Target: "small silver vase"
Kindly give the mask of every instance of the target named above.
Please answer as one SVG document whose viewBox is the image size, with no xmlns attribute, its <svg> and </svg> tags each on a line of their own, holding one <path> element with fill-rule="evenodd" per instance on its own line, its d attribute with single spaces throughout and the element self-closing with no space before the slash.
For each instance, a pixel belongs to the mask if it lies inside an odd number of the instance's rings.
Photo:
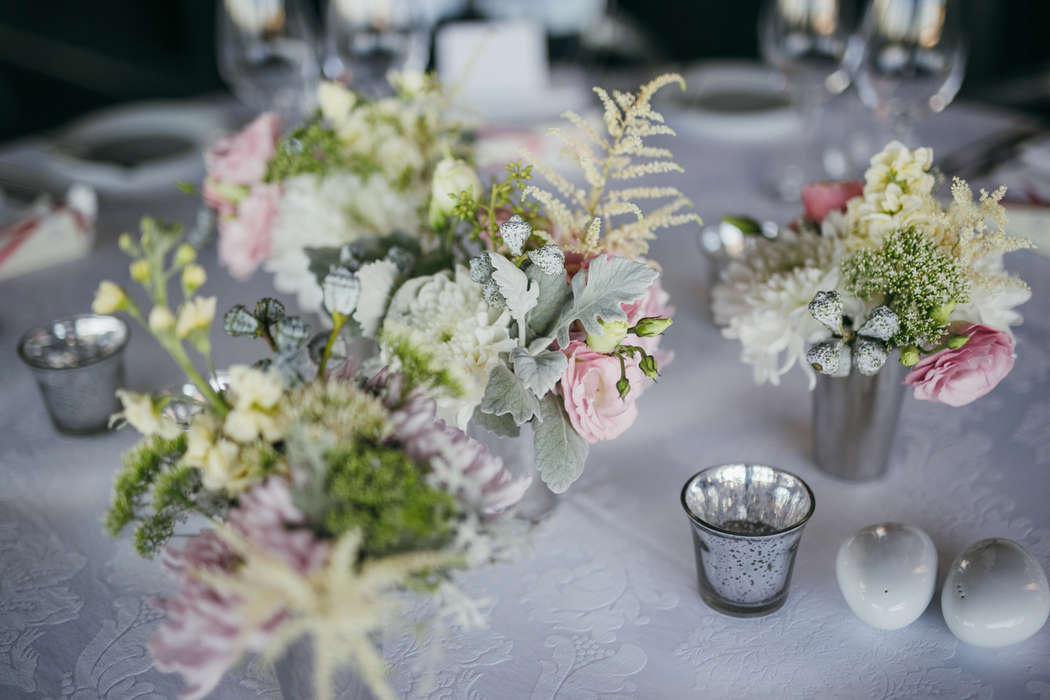
<svg viewBox="0 0 1050 700">
<path fill-rule="evenodd" d="M 848 377 L 818 376 L 813 398 L 813 437 L 814 455 L 817 466 L 827 473 L 844 480 L 863 481 L 877 478 L 886 473 L 904 393 L 902 382 L 907 370 L 892 356 L 881 371 L 873 376 L 865 376 L 854 370 Z"/>
<path fill-rule="evenodd" d="M 532 475 L 532 483 L 526 491 L 518 505 L 517 516 L 532 522 L 541 521 L 550 515 L 559 502 L 559 496 L 551 491 L 541 479 L 536 467 L 532 425 L 528 424 L 521 426 L 518 437 L 506 437 L 492 432 L 472 421 L 467 427 L 467 434 L 485 446 L 490 453 L 501 458 L 505 466 L 516 479 L 528 475 Z"/>
</svg>

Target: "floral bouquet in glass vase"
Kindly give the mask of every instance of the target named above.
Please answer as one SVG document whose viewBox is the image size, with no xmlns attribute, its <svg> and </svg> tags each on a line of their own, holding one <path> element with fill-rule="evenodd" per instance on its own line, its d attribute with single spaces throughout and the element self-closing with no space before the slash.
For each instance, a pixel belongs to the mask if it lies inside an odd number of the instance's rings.
<svg viewBox="0 0 1050 700">
<path fill-rule="evenodd" d="M 322 83 L 318 89 L 319 112 L 283 136 L 280 118 L 265 112 L 237 134 L 218 141 L 205 155 L 207 173 L 203 187 L 204 200 L 218 215 L 219 257 L 234 277 L 244 279 L 261 265 L 274 275 L 274 285 L 279 291 L 296 294 L 302 311 L 318 312 L 323 298 L 307 266 L 306 247 L 337 246 L 367 237 L 400 232 L 415 248 L 430 249 L 437 244 L 427 225 L 427 203 L 432 177 L 439 161 L 446 156 L 469 157 L 471 152 L 460 124 L 445 117 L 449 99 L 439 83 L 429 75 L 401 73 L 389 76 L 397 95 L 376 100 L 368 99 L 336 83 Z"/>
<path fill-rule="evenodd" d="M 525 161 L 507 164 L 505 177 L 484 186 L 467 162 L 447 157 L 436 166 L 428 206 L 429 232 L 440 242 L 435 250 L 421 249 L 401 234 L 306 250 L 324 297 L 335 283 L 354 289 L 355 301 L 350 314 L 332 314 L 334 326 L 378 341 L 378 364 L 412 378 L 437 404 L 439 417 L 482 439 L 523 471 L 539 470 L 534 516 L 551 506 L 550 492 L 562 493 L 582 474 L 589 444 L 618 437 L 636 420 L 638 399 L 667 356 L 659 350 L 660 336 L 671 323 L 667 294 L 660 288 L 658 268 L 644 256 L 657 229 L 700 220 L 677 188 L 629 186 L 639 177 L 681 170 L 668 149 L 645 145 L 645 137 L 673 132 L 649 103 L 657 89 L 682 78 L 667 74 L 634 93 L 596 91 L 604 106 L 604 134 L 573 113 L 563 115 L 587 137 L 579 142 L 560 133 L 587 186 L 577 187 L 565 176 L 524 154 Z M 538 172 L 554 191 L 545 190 L 532 181 Z M 646 211 L 636 202 L 655 201 L 661 204 Z"/>
<path fill-rule="evenodd" d="M 915 398 L 963 406 L 990 392 L 1013 369 L 1015 340 L 1010 328 L 1023 320 L 1014 308 L 1030 298 L 1028 286 L 1004 269 L 1003 253 L 1032 246 L 1029 241 L 1005 234 L 1006 214 L 1000 203 L 1006 189 L 982 193 L 976 202 L 968 184 L 956 178 L 950 187 L 952 200 L 946 208 L 933 196 L 938 177 L 932 167 L 933 152 L 927 148 L 911 150 L 895 141 L 871 159 L 864 182 L 824 183 L 803 188 L 804 217 L 774 240 L 758 240 L 747 259 L 729 264 L 713 294 L 714 314 L 726 337 L 741 340 L 743 360 L 753 366 L 755 381 L 774 383 L 797 362 L 817 390 L 814 413 L 814 441 L 817 463 L 827 471 L 846 478 L 863 479 L 881 475 L 886 466 L 904 386 L 912 386 Z"/>
<path fill-rule="evenodd" d="M 209 333 L 217 298 L 198 295 L 206 276 L 178 229 L 145 219 L 138 241 L 125 234 L 120 246 L 133 257 L 131 276 L 147 290 L 149 310 L 113 282 L 102 282 L 93 305 L 97 313 L 126 312 L 148 329 L 186 374 L 196 391 L 156 395 L 119 391 L 124 410 L 118 417 L 144 436 L 124 457 L 105 524 L 113 536 L 132 529 L 137 550 L 148 558 L 163 550 L 164 564 L 177 583 L 177 594 L 155 603 L 167 615 L 148 644 L 157 669 L 183 675 L 188 699 L 206 697 L 243 654 L 258 653 L 277 660 L 277 674 L 287 697 L 330 697 L 334 673 L 347 665 L 377 698 L 393 698 L 383 658 L 373 641 L 399 623 L 399 604 L 409 594 L 430 596 L 435 602 L 427 628 L 438 633 L 446 620 L 465 628 L 485 624 L 477 605 L 455 587 L 455 572 L 504 558 L 518 542 L 523 523 L 510 515 L 530 482 L 515 479 L 485 447 L 435 417 L 436 406 L 419 382 L 426 376 L 410 366 L 364 375 L 344 353 L 338 329 L 311 335 L 302 319 L 287 315 L 278 301 L 264 298 L 252 307 L 234 306 L 223 318 L 227 332 L 255 341 L 264 358 L 233 366 L 219 376 L 211 365 Z M 338 275 L 324 288 L 325 302 L 337 319 L 352 306 L 354 290 Z M 188 518 L 206 527 L 197 534 L 182 533 L 181 545 L 166 544 Z M 180 280 L 182 301 L 177 305 L 167 289 L 171 280 Z"/>
</svg>

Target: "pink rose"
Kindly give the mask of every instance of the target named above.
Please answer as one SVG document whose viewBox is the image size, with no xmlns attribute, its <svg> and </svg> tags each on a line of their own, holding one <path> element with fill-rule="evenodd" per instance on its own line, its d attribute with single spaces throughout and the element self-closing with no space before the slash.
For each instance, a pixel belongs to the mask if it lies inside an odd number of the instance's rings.
<svg viewBox="0 0 1050 700">
<path fill-rule="evenodd" d="M 648 380 L 637 366 L 637 360 L 628 360 L 626 367 L 627 377 L 631 384 L 631 390 L 625 398 L 620 399 L 616 386 L 621 374 L 619 358 L 596 352 L 580 340 L 573 340 L 564 351 L 568 358 L 568 365 L 560 382 L 566 411 L 575 430 L 589 443 L 616 438 L 629 428 L 635 420 L 638 412 L 636 401 Z"/>
<path fill-rule="evenodd" d="M 820 182 L 807 185 L 802 187 L 801 194 L 806 218 L 819 223 L 832 211 L 844 211 L 849 200 L 863 194 L 863 181 L 841 181 L 839 182 Z"/>
<path fill-rule="evenodd" d="M 970 340 L 959 349 L 946 349 L 923 358 L 905 378 L 904 384 L 913 386 L 915 399 L 936 401 L 956 407 L 966 405 L 990 392 L 1012 369 L 1014 362 L 1014 344 L 1008 333 L 980 324 L 964 325 L 951 329 L 953 333 L 969 335 Z"/>
<path fill-rule="evenodd" d="M 240 132 L 223 138 L 205 152 L 205 161 L 208 177 L 226 184 L 239 185 L 252 185 L 261 181 L 265 173 L 269 160 L 273 157 L 277 140 L 281 130 L 281 122 L 279 117 L 272 113 L 263 113 Z"/>
<path fill-rule="evenodd" d="M 271 248 L 271 230 L 277 217 L 280 198 L 280 189 L 278 185 L 260 184 L 254 187 L 248 197 L 241 202 L 234 218 L 225 218 L 220 222 L 219 239 L 219 258 L 234 277 L 242 280 L 248 278 L 263 260 L 268 258 Z"/>
</svg>

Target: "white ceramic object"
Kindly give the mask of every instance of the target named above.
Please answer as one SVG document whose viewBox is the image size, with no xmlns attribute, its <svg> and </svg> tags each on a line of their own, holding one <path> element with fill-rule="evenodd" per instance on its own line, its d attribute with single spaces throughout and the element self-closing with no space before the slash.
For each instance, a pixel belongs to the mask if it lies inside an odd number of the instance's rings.
<svg viewBox="0 0 1050 700">
<path fill-rule="evenodd" d="M 1050 614 L 1050 588 L 1045 572 L 1037 560 L 1015 541 L 1001 538 L 980 540 L 971 545 L 954 560 L 945 580 L 941 597 L 942 612 L 949 629 L 963 642 L 984 647 L 999 647 L 1021 642 L 1039 631 Z"/>
<path fill-rule="evenodd" d="M 937 569 L 937 551 L 930 537 L 919 528 L 898 523 L 883 523 L 864 527 L 840 545 L 836 560 L 836 577 L 841 591 L 851 610 L 864 622 L 877 628 L 890 630 L 904 627 L 917 619 L 927 607 L 934 593 Z"/>
</svg>

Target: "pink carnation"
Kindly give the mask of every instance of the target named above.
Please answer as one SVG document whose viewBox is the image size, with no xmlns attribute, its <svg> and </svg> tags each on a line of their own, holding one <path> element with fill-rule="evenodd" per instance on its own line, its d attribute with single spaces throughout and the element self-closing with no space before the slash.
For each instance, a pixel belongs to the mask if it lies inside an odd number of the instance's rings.
<svg viewBox="0 0 1050 700">
<path fill-rule="evenodd" d="M 864 185 L 862 181 L 841 181 L 839 182 L 820 182 L 807 185 L 802 187 L 801 194 L 806 218 L 819 223 L 832 211 L 844 211 L 849 200 L 862 194 Z"/>
<path fill-rule="evenodd" d="M 632 387 L 626 398 L 620 398 L 616 385 L 621 376 L 620 362 L 618 358 L 596 352 L 580 340 L 573 340 L 564 351 L 568 358 L 568 365 L 560 381 L 565 409 L 575 430 L 589 443 L 614 439 L 627 430 L 634 422 L 638 413 L 636 401 L 648 380 L 637 366 L 637 360 L 627 360 L 626 375 Z"/>
<path fill-rule="evenodd" d="M 151 601 L 156 607 L 166 613 L 166 619 L 153 634 L 148 645 L 156 666 L 160 671 L 180 673 L 186 685 L 180 697 L 195 700 L 207 696 L 243 652 L 261 652 L 267 645 L 271 635 L 284 619 L 284 612 L 275 615 L 259 628 L 246 630 L 238 611 L 238 597 L 215 589 L 200 579 L 199 572 L 229 573 L 237 566 L 238 558 L 213 531 L 206 531 L 188 539 L 182 550 L 169 545 L 164 552 L 164 564 L 177 580 L 180 593 L 175 597 Z M 305 521 L 303 514 L 293 505 L 287 481 L 274 477 L 243 495 L 238 506 L 229 513 L 229 524 L 240 534 L 267 552 L 281 557 L 295 569 L 304 573 L 322 566 L 328 557 L 329 547 L 305 528 L 295 527 Z"/>
<path fill-rule="evenodd" d="M 281 130 L 281 121 L 274 113 L 263 113 L 240 132 L 223 138 L 206 151 L 205 162 L 208 177 L 223 183 L 233 185 L 252 185 L 262 181 L 269 161 L 274 156 L 276 143 Z"/>
<path fill-rule="evenodd" d="M 248 278 L 262 262 L 269 257 L 271 249 L 271 231 L 277 218 L 280 199 L 280 189 L 278 185 L 260 184 L 254 187 L 248 197 L 240 203 L 235 217 L 221 219 L 219 230 L 219 258 L 234 277 L 242 280 Z"/>
<path fill-rule="evenodd" d="M 956 407 L 968 404 L 990 392 L 1012 369 L 1014 362 L 1014 344 L 1008 333 L 980 324 L 955 326 L 951 332 L 969 336 L 969 341 L 959 349 L 946 349 L 923 358 L 905 378 L 904 384 L 913 386 L 915 399 L 936 401 Z"/>
</svg>

